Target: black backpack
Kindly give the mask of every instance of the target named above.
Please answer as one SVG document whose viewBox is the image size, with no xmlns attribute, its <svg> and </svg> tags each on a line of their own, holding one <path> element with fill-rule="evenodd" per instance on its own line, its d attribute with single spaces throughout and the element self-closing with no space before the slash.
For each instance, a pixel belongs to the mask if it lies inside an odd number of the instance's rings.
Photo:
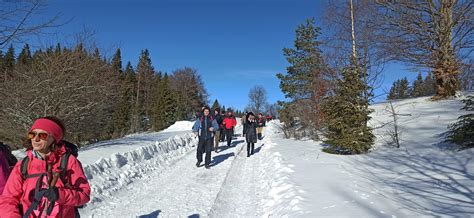
<svg viewBox="0 0 474 218">
<path fill-rule="evenodd" d="M 61 140 L 62 144 L 67 148 L 65 153 L 62 155 L 59 168 L 61 171 L 59 178 L 60 178 L 62 182 L 65 186 L 69 184 L 66 178 L 67 172 L 67 166 L 69 158 L 72 155 L 76 157 L 77 159 L 78 155 L 78 147 L 74 144 L 64 140 Z M 27 180 L 25 179 L 30 178 L 41 176 L 41 174 L 28 174 L 28 169 L 29 159 L 30 158 L 26 157 L 22 159 L 21 164 L 20 170 L 23 180 Z M 80 217 L 78 209 L 83 207 L 83 205 L 75 208 L 75 217 Z M 24 216 L 28 217 L 31 212 L 34 208 L 29 208 L 27 212 Z"/>
</svg>

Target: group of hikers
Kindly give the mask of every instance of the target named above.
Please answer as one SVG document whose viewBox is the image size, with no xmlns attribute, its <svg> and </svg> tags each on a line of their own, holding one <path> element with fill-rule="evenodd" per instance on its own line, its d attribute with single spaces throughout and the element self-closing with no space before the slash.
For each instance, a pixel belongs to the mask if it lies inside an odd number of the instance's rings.
<svg viewBox="0 0 474 218">
<path fill-rule="evenodd" d="M 197 160 L 196 166 L 200 167 L 203 160 L 202 157 L 205 152 L 205 157 L 204 164 L 205 168 L 209 169 L 211 164 L 211 152 L 213 151 L 219 154 L 219 146 L 220 142 L 225 140 L 227 143 L 227 148 L 231 146 L 232 139 L 237 122 L 236 118 L 232 111 L 227 111 L 223 117 L 217 107 L 214 111 L 214 114 L 211 114 L 211 110 L 208 106 L 204 106 L 199 116 L 192 127 L 192 131 L 197 135 L 199 140 L 196 154 Z M 247 158 L 254 154 L 254 149 L 256 141 L 263 139 L 262 133 L 265 125 L 265 118 L 260 112 L 257 118 L 253 112 L 247 112 L 241 119 L 241 123 L 243 127 L 243 131 L 242 136 L 245 137 L 247 144 Z"/>
<path fill-rule="evenodd" d="M 9 146 L 0 142 L 0 218 L 5 217 L 79 217 L 78 208 L 90 201 L 91 189 L 81 164 L 77 158 L 78 154 L 77 146 L 64 140 L 65 127 L 62 121 L 56 117 L 41 117 L 34 122 L 27 132 L 24 146 L 26 150 L 26 157 L 19 162 L 13 154 Z M 196 166 L 201 167 L 203 153 L 205 153 L 205 167 L 210 169 L 211 159 L 211 151 L 219 152 L 219 143 L 225 140 L 229 148 L 232 144 L 232 139 L 237 121 L 232 111 L 228 111 L 223 117 L 217 108 L 212 115 L 209 107 L 203 107 L 201 115 L 194 124 L 193 131 L 199 137 Z M 254 153 L 254 144 L 263 138 L 262 133 L 266 118 L 259 114 L 257 118 L 252 112 L 248 112 L 242 119 L 243 133 L 247 143 L 247 158 Z"/>
<path fill-rule="evenodd" d="M 24 146 L 26 149 L 26 157 L 19 162 L 6 144 L 0 143 L 0 217 L 21 217 L 25 218 L 32 217 L 79 217 L 78 208 L 90 201 L 91 189 L 80 162 L 76 158 L 78 154 L 77 148 L 78 147 L 62 139 L 66 129 L 61 120 L 55 117 L 43 117 L 36 120 L 26 134 L 27 137 Z"/>
</svg>

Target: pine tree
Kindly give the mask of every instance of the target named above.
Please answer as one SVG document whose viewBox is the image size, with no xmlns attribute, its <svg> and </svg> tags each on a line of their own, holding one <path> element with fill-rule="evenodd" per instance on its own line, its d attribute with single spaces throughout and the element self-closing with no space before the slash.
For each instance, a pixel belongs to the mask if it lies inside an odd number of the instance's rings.
<svg viewBox="0 0 474 218">
<path fill-rule="evenodd" d="M 55 48 L 55 53 L 56 55 L 60 55 L 62 53 L 62 49 L 60 43 L 57 43 L 56 47 Z"/>
<path fill-rule="evenodd" d="M 113 71 L 118 74 L 120 79 L 124 79 L 125 75 L 123 74 L 122 65 L 121 50 L 118 48 L 115 53 L 112 59 L 112 61 L 111 63 Z"/>
<path fill-rule="evenodd" d="M 474 113 L 471 111 L 474 111 L 474 96 L 470 95 L 466 99 L 461 101 L 466 105 L 461 109 L 470 112 L 470 113 L 458 117 L 458 121 L 448 126 L 449 131 L 447 133 L 447 142 L 455 143 L 460 146 L 457 150 L 461 150 L 470 148 L 474 148 Z"/>
<path fill-rule="evenodd" d="M 166 73 L 162 78 L 160 73 L 156 79 L 154 95 L 153 113 L 152 111 L 153 117 L 153 130 L 161 130 L 166 128 L 172 124 L 176 121 L 175 110 L 176 106 L 174 97 L 172 94 L 168 75 Z"/>
<path fill-rule="evenodd" d="M 411 94 L 410 96 L 413 97 L 419 97 L 424 96 L 424 81 L 422 76 L 421 73 L 418 73 L 417 79 L 413 82 Z"/>
<path fill-rule="evenodd" d="M 324 120 L 324 116 L 321 110 L 322 101 L 328 94 L 329 87 L 331 82 L 327 79 L 330 71 L 323 57 L 322 52 L 320 47 L 322 43 L 318 39 L 321 34 L 321 29 L 315 25 L 314 19 L 308 19 L 305 23 L 298 26 L 296 30 L 296 38 L 294 42 L 294 48 L 283 48 L 284 55 L 291 66 L 287 67 L 286 74 L 278 73 L 277 76 L 280 81 L 280 88 L 287 98 L 291 99 L 291 104 L 298 104 L 296 113 L 300 114 L 300 118 L 304 127 L 309 127 L 313 130 L 318 130 L 323 127 Z M 312 136 L 317 138 L 316 133 Z"/>
<path fill-rule="evenodd" d="M 371 111 L 368 107 L 368 102 L 363 93 L 369 88 L 364 82 L 361 76 L 361 68 L 352 61 L 352 64 L 343 70 L 342 75 L 343 78 L 337 81 L 335 95 L 327 98 L 325 103 L 323 109 L 327 117 L 327 131 L 325 132 L 326 142 L 329 146 L 323 150 L 327 151 L 325 152 L 343 154 L 359 154 L 368 152 L 374 141 L 374 136 L 370 127 L 367 126 L 367 122 L 370 118 L 369 115 Z"/>
<path fill-rule="evenodd" d="M 140 131 L 148 128 L 150 124 L 145 122 L 141 122 L 150 119 L 151 102 L 152 96 L 152 88 L 154 72 L 154 69 L 152 65 L 148 50 L 146 49 L 141 52 L 141 55 L 137 67 L 136 71 L 137 75 L 136 94 L 134 110 L 135 122 L 135 131 Z"/>
<path fill-rule="evenodd" d="M 398 91 L 398 98 L 401 99 L 405 99 L 409 97 L 410 96 L 410 92 L 409 83 L 406 77 L 405 77 L 401 80 L 400 81 L 400 85 Z"/>
<path fill-rule="evenodd" d="M 392 85 L 392 87 L 390 89 L 389 93 L 387 97 L 387 100 L 392 100 L 399 99 L 399 95 L 398 97 L 399 91 L 398 92 L 400 85 L 400 80 L 396 80 Z"/>
<path fill-rule="evenodd" d="M 27 67 L 31 65 L 32 61 L 32 57 L 30 49 L 28 44 L 25 44 L 25 45 L 20 53 L 18 57 L 17 64 L 21 66 L 25 66 Z"/>
<path fill-rule="evenodd" d="M 394 82 L 387 97 L 388 100 L 403 99 L 407 98 L 409 97 L 411 92 L 407 78 L 405 76 L 405 78 L 397 80 Z"/>
<path fill-rule="evenodd" d="M 216 99 L 213 104 L 211 108 L 212 112 L 213 111 L 216 109 L 220 109 L 220 105 L 217 99 Z"/>
<path fill-rule="evenodd" d="M 13 72 L 16 64 L 15 57 L 15 52 L 13 46 L 11 45 L 7 51 L 3 59 L 3 68 L 4 72 L 2 72 L 4 81 L 6 81 L 13 77 Z"/>
<path fill-rule="evenodd" d="M 131 109 L 133 98 L 133 90 L 134 80 L 133 82 L 134 74 L 133 69 L 129 61 L 127 64 L 126 69 L 124 75 L 122 76 L 122 63 L 120 54 L 120 50 L 118 50 L 118 54 L 115 54 L 112 60 L 112 69 L 114 73 L 119 79 L 119 85 L 120 83 L 119 92 L 120 92 L 118 101 L 116 104 L 113 117 L 113 137 L 119 137 L 125 135 L 129 130 L 130 126 L 131 114 Z"/>
<path fill-rule="evenodd" d="M 431 96 L 436 94 L 437 89 L 437 85 L 435 80 L 434 80 L 431 72 L 429 72 L 425 78 L 424 83 L 424 92 L 423 96 Z"/>
</svg>

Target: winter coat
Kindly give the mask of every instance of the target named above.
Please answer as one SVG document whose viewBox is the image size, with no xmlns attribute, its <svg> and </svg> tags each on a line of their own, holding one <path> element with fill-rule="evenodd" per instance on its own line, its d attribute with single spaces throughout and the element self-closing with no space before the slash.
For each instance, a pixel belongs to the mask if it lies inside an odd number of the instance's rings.
<svg viewBox="0 0 474 218">
<path fill-rule="evenodd" d="M 263 118 L 258 118 L 258 127 L 265 127 L 266 122 L 265 119 L 266 118 L 261 117 Z"/>
<path fill-rule="evenodd" d="M 214 132 L 218 130 L 219 126 L 216 120 L 211 116 L 203 116 L 195 122 L 192 129 L 193 132 L 197 132 L 200 139 L 207 140 L 212 140 L 214 136 Z M 210 126 L 211 128 L 212 126 L 214 130 L 213 131 L 209 131 Z"/>
<path fill-rule="evenodd" d="M 257 141 L 257 133 L 256 129 L 258 124 L 255 122 L 253 122 L 247 121 L 244 126 L 244 132 L 247 143 L 256 143 Z"/>
<path fill-rule="evenodd" d="M 4 152 L 0 150 L 0 194 L 2 193 L 7 181 L 8 177 L 10 173 L 10 168 L 7 159 L 6 155 Z"/>
<path fill-rule="evenodd" d="M 73 155 L 68 158 L 66 179 L 68 182 L 67 188 L 59 178 L 55 186 L 58 190 L 59 198 L 55 203 L 52 212 L 49 217 L 75 217 L 75 207 L 86 204 L 90 199 L 91 189 L 80 163 Z M 35 188 L 37 182 L 40 177 L 35 177 L 23 179 L 21 172 L 21 165 L 22 161 L 18 161 L 13 169 L 6 185 L 3 193 L 0 197 L 0 217 L 21 217 L 20 214 L 24 214 L 28 209 L 34 198 Z M 65 146 L 59 146 L 44 160 L 34 157 L 32 151 L 28 149 L 26 158 L 30 158 L 27 170 L 29 175 L 42 173 L 46 173 L 47 164 L 52 164 L 52 169 L 55 170 L 60 166 L 60 160 L 62 156 L 66 151 Z M 36 217 L 39 212 L 45 210 L 45 201 L 49 201 L 43 196 L 38 207 L 31 213 L 29 217 Z M 47 178 L 45 175 L 44 178 L 42 188 L 46 188 Z M 22 212 L 18 211 L 20 203 L 22 206 Z"/>
<path fill-rule="evenodd" d="M 231 129 L 237 125 L 236 119 L 232 117 L 226 117 L 225 119 L 224 117 L 223 124 L 226 130 L 227 129 Z"/>
<path fill-rule="evenodd" d="M 222 124 L 223 120 L 222 116 L 220 114 L 216 114 L 218 115 L 215 115 L 214 119 L 215 119 L 220 129 L 221 127 L 222 129 Z"/>
</svg>

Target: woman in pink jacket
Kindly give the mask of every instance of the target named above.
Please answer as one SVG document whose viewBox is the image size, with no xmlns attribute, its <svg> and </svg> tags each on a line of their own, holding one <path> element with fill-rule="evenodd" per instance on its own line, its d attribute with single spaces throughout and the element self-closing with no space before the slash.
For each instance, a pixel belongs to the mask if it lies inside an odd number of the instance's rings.
<svg viewBox="0 0 474 218">
<path fill-rule="evenodd" d="M 59 119 L 52 117 L 44 117 L 36 120 L 32 126 L 28 133 L 29 145 L 27 149 L 27 158 L 29 159 L 27 169 L 28 176 L 24 179 L 24 173 L 20 172 L 23 161 L 19 161 L 15 166 L 11 173 L 4 190 L 0 198 L 0 217 L 72 217 L 76 217 L 76 207 L 83 205 L 90 200 L 90 187 L 81 165 L 79 161 L 72 155 L 68 157 L 66 174 L 59 179 L 60 173 L 63 172 L 59 168 L 61 160 L 67 149 L 61 141 L 63 135 L 64 127 Z"/>
</svg>

